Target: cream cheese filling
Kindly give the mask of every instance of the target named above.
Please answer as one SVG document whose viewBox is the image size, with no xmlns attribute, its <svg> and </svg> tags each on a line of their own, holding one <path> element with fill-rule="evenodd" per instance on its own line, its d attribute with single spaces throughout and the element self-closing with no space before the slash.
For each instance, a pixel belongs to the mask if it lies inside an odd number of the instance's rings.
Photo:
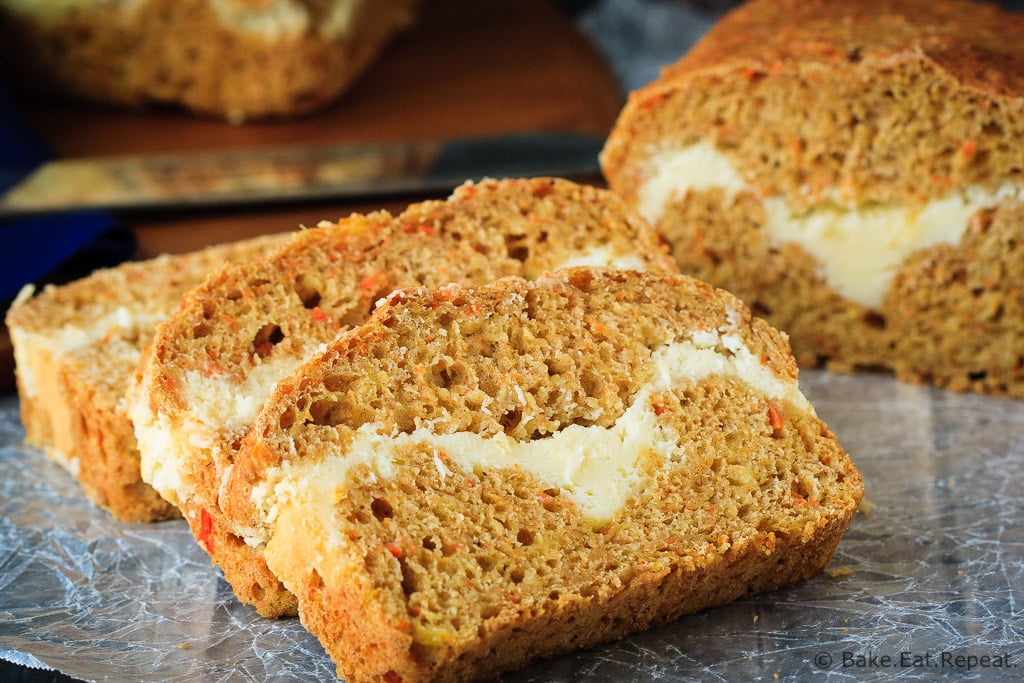
<svg viewBox="0 0 1024 683">
<path fill-rule="evenodd" d="M 611 427 L 572 425 L 542 440 L 516 441 L 503 434 L 487 437 L 472 433 L 437 434 L 422 425 L 410 433 L 390 434 L 379 424 L 366 424 L 357 429 L 343 455 L 315 460 L 289 461 L 268 471 L 264 481 L 253 490 L 251 498 L 270 534 L 265 554 L 271 567 L 289 586 L 309 566 L 301 567 L 303 562 L 336 564 L 347 541 L 333 529 L 332 516 L 339 496 L 344 496 L 353 467 L 367 465 L 375 478 L 390 479 L 400 476 L 399 453 L 413 447 L 430 451 L 440 477 L 449 476 L 451 462 L 466 470 L 521 468 L 536 477 L 545 486 L 559 489 L 562 495 L 568 495 L 588 521 L 597 528 L 612 519 L 645 483 L 640 460 L 653 456 L 666 462 L 685 463 L 687 457 L 672 429 L 662 424 L 650 400 L 652 395 L 688 381 L 697 381 L 714 375 L 737 378 L 765 397 L 784 399 L 803 410 L 814 412 L 794 381 L 780 379 L 748 349 L 736 332 L 710 331 L 694 333 L 690 339 L 668 343 L 652 352 L 649 377 L 621 417 Z M 295 534 L 302 534 L 315 550 L 305 559 L 296 556 Z M 254 545 L 268 539 L 262 537 L 246 539 Z"/>
<path fill-rule="evenodd" d="M 187 456 L 173 435 L 169 421 L 165 415 L 151 413 L 148 409 L 141 408 L 141 402 L 129 401 L 128 405 L 140 456 L 140 478 L 158 492 L 165 499 L 176 506 L 182 500 L 188 498 L 189 492 L 185 490 L 179 465 Z"/>
<path fill-rule="evenodd" d="M 645 271 L 648 265 L 640 255 L 635 253 L 615 253 L 609 245 L 598 245 L 578 255 L 569 258 L 557 267 L 563 269 L 572 267 L 595 266 L 605 266 L 629 270 Z"/>
<path fill-rule="evenodd" d="M 28 332 L 15 328 L 10 330 L 16 365 L 22 389 L 28 396 L 33 397 L 37 394 L 39 380 L 32 371 L 31 352 L 44 351 L 54 359 L 95 343 L 104 337 L 119 330 L 126 332 L 138 329 L 153 329 L 166 318 L 166 314 L 141 311 L 132 311 L 124 306 L 120 306 L 85 326 L 69 324 L 57 329 L 50 329 L 41 334 Z"/>
<path fill-rule="evenodd" d="M 356 11 L 365 0 L 329 0 L 323 17 L 313 16 L 306 3 L 299 0 L 265 0 L 255 7 L 245 0 L 210 0 L 210 4 L 223 25 L 238 31 L 270 40 L 285 38 L 296 38 L 313 31 L 328 40 L 346 34 L 351 28 Z"/>
<path fill-rule="evenodd" d="M 190 480 L 189 464 L 201 461 L 211 466 L 223 456 L 223 435 L 245 431 L 252 422 L 280 379 L 292 373 L 305 358 L 325 346 L 321 344 L 304 354 L 283 358 L 257 366 L 250 371 L 241 382 L 234 382 L 216 374 L 207 375 L 198 371 L 187 371 L 183 385 L 183 399 L 190 408 L 186 418 L 176 425 L 166 414 L 150 412 L 147 384 L 153 380 L 147 375 L 138 388 L 139 395 L 128 402 L 129 413 L 133 423 L 140 454 L 141 478 L 172 503 L 188 500 L 196 493 L 195 483 Z"/>
<path fill-rule="evenodd" d="M 767 233 L 772 245 L 797 244 L 813 256 L 819 264 L 819 273 L 834 291 L 853 302 L 872 308 L 880 307 L 901 264 L 914 252 L 941 244 L 958 244 L 966 231 L 971 217 L 980 210 L 994 206 L 1007 199 L 1024 200 L 1024 185 L 1005 182 L 995 189 L 973 186 L 953 191 L 946 196 L 915 207 L 891 204 L 846 208 L 836 201 L 800 214 L 782 197 L 763 197 Z M 724 190 L 730 200 L 740 193 L 751 192 L 757 195 L 757 189 L 746 181 L 729 158 L 708 143 L 701 142 L 685 147 L 660 150 L 650 157 L 646 182 L 640 189 L 638 209 L 653 225 L 659 222 L 669 201 L 683 197 L 687 191 Z"/>
</svg>

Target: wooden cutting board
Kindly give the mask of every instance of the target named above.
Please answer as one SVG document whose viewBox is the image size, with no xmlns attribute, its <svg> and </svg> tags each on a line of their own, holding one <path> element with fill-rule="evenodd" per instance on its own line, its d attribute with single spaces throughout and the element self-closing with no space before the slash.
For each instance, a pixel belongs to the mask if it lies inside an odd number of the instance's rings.
<svg viewBox="0 0 1024 683">
<path fill-rule="evenodd" d="M 559 129 L 604 135 L 610 130 L 624 97 L 608 65 L 556 3 L 542 0 L 425 0 L 417 26 L 394 40 L 381 57 L 345 97 L 325 111 L 294 121 L 253 122 L 241 125 L 203 119 L 173 110 L 119 111 L 95 107 L 27 103 L 28 116 L 59 157 L 238 149 L 272 145 L 308 144 L 477 135 L 538 129 Z M 142 256 L 181 251 L 259 233 L 281 231 L 375 208 L 399 209 L 407 202 L 404 198 L 390 204 L 375 203 L 298 205 L 122 217 L 137 231 Z"/>
</svg>

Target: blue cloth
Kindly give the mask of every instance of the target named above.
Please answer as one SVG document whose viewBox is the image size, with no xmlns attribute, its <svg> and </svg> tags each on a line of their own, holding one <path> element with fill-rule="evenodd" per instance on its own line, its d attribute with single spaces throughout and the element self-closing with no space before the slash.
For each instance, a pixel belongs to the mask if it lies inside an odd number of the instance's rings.
<svg viewBox="0 0 1024 683">
<path fill-rule="evenodd" d="M 114 226 L 115 222 L 108 214 L 98 211 L 84 211 L 75 213 L 0 220 L 0 302 L 11 300 L 25 284 L 39 282 L 65 263 L 103 232 Z M 0 193 L 8 189 L 53 155 L 34 132 L 8 92 L 0 86 Z"/>
</svg>

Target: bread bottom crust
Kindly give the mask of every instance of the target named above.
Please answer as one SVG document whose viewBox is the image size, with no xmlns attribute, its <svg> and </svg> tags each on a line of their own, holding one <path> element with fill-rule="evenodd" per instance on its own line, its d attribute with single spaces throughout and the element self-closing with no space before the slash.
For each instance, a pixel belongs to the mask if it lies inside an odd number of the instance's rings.
<svg viewBox="0 0 1024 683">
<path fill-rule="evenodd" d="M 753 543 L 741 554 L 717 556 L 704 566 L 689 568 L 682 561 L 663 573 L 638 574 L 616 593 L 578 602 L 557 613 L 538 615 L 523 623 L 506 625 L 444 660 L 444 666 L 432 667 L 430 659 L 418 660 L 412 635 L 377 621 L 365 601 L 365 592 L 353 584 L 339 591 L 330 591 L 314 571 L 299 586 L 299 617 L 305 628 L 318 638 L 337 665 L 338 676 L 352 682 L 412 683 L 416 681 L 451 681 L 484 680 L 538 661 L 611 641 L 675 621 L 681 617 L 748 596 L 796 584 L 821 572 L 828 564 L 853 514 L 817 528 L 808 539 L 775 543 L 773 551 L 766 553 Z"/>
<path fill-rule="evenodd" d="M 260 616 L 267 618 L 291 617 L 297 615 L 297 600 L 269 569 L 264 558 L 262 548 L 249 546 L 242 538 L 228 531 L 220 511 L 211 511 L 189 502 L 179 503 L 181 511 L 198 543 L 210 556 L 213 564 L 220 568 L 238 600 L 253 607 Z"/>
</svg>

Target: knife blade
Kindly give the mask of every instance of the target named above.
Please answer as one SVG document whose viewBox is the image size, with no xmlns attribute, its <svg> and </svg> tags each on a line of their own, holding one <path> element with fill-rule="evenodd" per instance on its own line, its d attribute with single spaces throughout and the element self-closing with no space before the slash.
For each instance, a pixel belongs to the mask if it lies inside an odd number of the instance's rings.
<svg viewBox="0 0 1024 683">
<path fill-rule="evenodd" d="M 553 176 L 573 178 L 599 175 L 598 155 L 605 140 L 597 136 L 562 132 L 533 132 L 480 137 L 314 146 L 293 146 L 211 152 L 56 159 L 40 166 L 0 195 L 0 219 L 84 209 L 129 210 L 181 209 L 303 200 L 337 200 L 407 193 L 447 192 L 465 181 L 485 178 Z"/>
</svg>

